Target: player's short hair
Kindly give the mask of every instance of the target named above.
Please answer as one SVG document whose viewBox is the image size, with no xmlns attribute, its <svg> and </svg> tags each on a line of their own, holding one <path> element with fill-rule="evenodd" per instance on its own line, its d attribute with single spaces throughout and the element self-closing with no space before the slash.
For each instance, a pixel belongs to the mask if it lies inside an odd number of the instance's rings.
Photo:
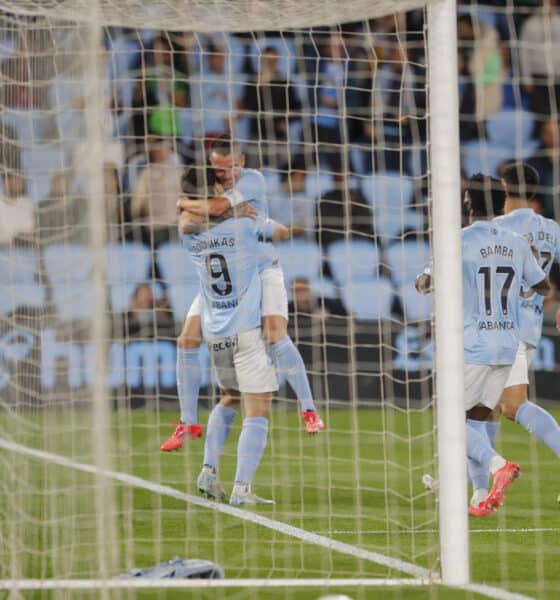
<svg viewBox="0 0 560 600">
<path fill-rule="evenodd" d="M 210 149 L 210 153 L 214 153 L 218 154 L 222 156 L 227 156 L 233 153 L 237 153 L 241 152 L 240 144 L 227 133 L 218 136 L 211 142 Z"/>
<path fill-rule="evenodd" d="M 185 169 L 181 178 L 181 188 L 183 193 L 192 198 L 207 198 L 214 196 L 214 186 L 217 181 L 214 169 L 204 166 L 188 165 Z"/>
<path fill-rule="evenodd" d="M 503 209 L 505 202 L 505 192 L 499 180 L 490 176 L 479 173 L 474 175 L 468 180 L 466 189 L 471 206 L 471 209 L 476 216 L 491 217 L 497 216 L 503 213 Z"/>
<path fill-rule="evenodd" d="M 535 197 L 540 178 L 538 172 L 531 165 L 520 162 L 512 162 L 505 167 L 502 174 L 502 178 L 506 186 L 507 194 L 512 197 L 522 199 L 526 201 L 530 201 Z"/>
</svg>

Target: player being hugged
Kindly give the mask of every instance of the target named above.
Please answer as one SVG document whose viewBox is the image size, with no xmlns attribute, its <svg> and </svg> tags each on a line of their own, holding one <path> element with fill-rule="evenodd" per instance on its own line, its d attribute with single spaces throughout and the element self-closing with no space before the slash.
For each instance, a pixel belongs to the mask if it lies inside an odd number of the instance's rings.
<svg viewBox="0 0 560 600">
<path fill-rule="evenodd" d="M 288 315 L 288 304 L 283 274 L 274 246 L 264 237 L 255 252 L 259 257 L 259 269 L 261 284 L 262 327 L 271 357 L 278 372 L 284 376 L 296 394 L 308 434 L 320 433 L 325 427 L 316 409 L 303 360 L 298 350 L 287 333 Z M 263 175 L 256 170 L 244 168 L 245 158 L 238 145 L 229 135 L 222 135 L 214 140 L 210 149 L 209 162 L 220 185 L 219 192 L 208 198 L 196 198 L 188 194 L 180 199 L 177 204 L 180 210 L 188 212 L 194 221 L 204 217 L 214 218 L 226 216 L 240 204 L 244 206 L 247 214 L 267 216 L 266 185 Z M 192 303 L 177 341 L 177 379 L 181 416 L 174 432 L 161 446 L 162 451 L 178 450 L 187 439 L 195 439 L 203 433 L 198 421 L 198 399 L 201 377 L 199 358 L 199 348 L 202 342 L 202 334 L 200 322 L 200 300 L 198 296 Z"/>
</svg>

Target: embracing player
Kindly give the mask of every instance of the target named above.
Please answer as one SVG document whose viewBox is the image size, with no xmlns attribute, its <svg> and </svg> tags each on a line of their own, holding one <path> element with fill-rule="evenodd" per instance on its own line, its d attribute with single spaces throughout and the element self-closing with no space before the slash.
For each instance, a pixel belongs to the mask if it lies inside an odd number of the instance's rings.
<svg viewBox="0 0 560 600">
<path fill-rule="evenodd" d="M 278 372 L 284 375 L 298 398 L 307 432 L 313 434 L 323 431 L 324 425 L 315 407 L 303 359 L 287 333 L 288 316 L 287 307 L 287 297 L 282 270 L 272 244 L 263 239 L 258 249 L 261 260 L 259 268 L 261 277 L 263 330 L 270 354 Z M 209 160 L 218 181 L 223 188 L 219 195 L 206 199 L 181 198 L 178 203 L 179 209 L 189 212 L 195 217 L 207 216 L 218 217 L 240 204 L 249 201 L 256 209 L 255 214 L 268 215 L 264 177 L 257 171 L 244 168 L 245 158 L 238 144 L 227 135 L 222 135 L 214 140 L 210 149 Z M 177 377 L 181 416 L 180 421 L 171 437 L 162 444 L 161 449 L 165 451 L 178 450 L 187 439 L 193 439 L 201 435 L 202 429 L 198 422 L 198 397 L 201 379 L 199 356 L 199 348 L 202 341 L 200 321 L 200 300 L 197 296 L 190 308 L 177 343 Z"/>
<path fill-rule="evenodd" d="M 252 491 L 251 483 L 266 447 L 272 393 L 278 390 L 276 373 L 266 349 L 261 330 L 261 287 L 259 251 L 260 239 L 263 234 L 273 239 L 287 239 L 289 232 L 285 227 L 262 217 L 252 219 L 247 217 L 223 219 L 213 223 L 184 211 L 180 219 L 181 238 L 196 267 L 200 282 L 199 315 L 203 335 L 211 354 L 216 376 L 220 385 L 220 401 L 209 414 L 203 465 L 197 484 L 200 491 L 220 501 L 226 496 L 218 477 L 219 460 L 240 403 L 243 401 L 245 416 L 238 444 L 237 468 L 230 503 L 239 505 L 270 504 L 274 501 L 261 499 Z M 193 196 L 205 196 L 214 194 L 213 169 L 190 167 L 184 180 L 190 187 L 189 193 Z"/>
<path fill-rule="evenodd" d="M 465 379 L 465 408 L 467 419 L 467 455 L 470 461 L 493 476 L 492 488 L 485 497 L 469 506 L 469 514 L 476 516 L 488 515 L 502 504 L 507 489 L 520 474 L 520 465 L 507 461 L 494 450 L 487 435 L 486 422 L 489 414 L 498 404 L 517 352 L 520 325 L 518 294 L 523 282 L 536 293 L 546 295 L 549 287 L 547 276 L 537 263 L 528 242 L 520 236 L 497 225 L 491 219 L 502 211 L 505 195 L 498 180 L 479 174 L 469 180 L 465 200 L 471 224 L 462 230 Z M 430 274 L 422 274 L 417 279 L 417 290 L 427 292 L 430 286 Z"/>
</svg>

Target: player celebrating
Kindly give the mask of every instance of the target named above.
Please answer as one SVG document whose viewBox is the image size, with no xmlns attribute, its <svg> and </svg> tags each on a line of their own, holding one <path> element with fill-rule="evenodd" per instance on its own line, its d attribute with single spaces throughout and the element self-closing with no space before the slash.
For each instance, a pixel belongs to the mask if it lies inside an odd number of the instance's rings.
<svg viewBox="0 0 560 600">
<path fill-rule="evenodd" d="M 258 247 L 262 258 L 260 265 L 262 296 L 263 331 L 274 363 L 278 372 L 283 373 L 298 397 L 307 433 L 314 434 L 324 430 L 324 424 L 316 410 L 302 357 L 287 333 L 288 314 L 287 309 L 287 298 L 282 271 L 272 244 L 264 242 Z M 261 215 L 267 215 L 268 211 L 265 196 L 265 182 L 263 176 L 257 171 L 244 168 L 245 157 L 238 144 L 226 134 L 214 139 L 210 153 L 209 160 L 219 182 L 226 190 L 221 196 L 202 200 L 183 198 L 178 202 L 179 209 L 190 211 L 193 215 L 216 217 L 247 200 L 251 201 Z M 202 434 L 202 429 L 198 423 L 198 397 L 201 379 L 199 356 L 199 348 L 202 341 L 200 322 L 200 301 L 197 297 L 190 308 L 178 339 L 177 368 L 178 391 L 181 410 L 180 422 L 172 435 L 160 448 L 165 451 L 178 450 L 187 439 L 194 439 Z"/>
<path fill-rule="evenodd" d="M 521 424 L 525 429 L 547 445 L 560 459 L 560 428 L 552 415 L 547 411 L 528 400 L 528 373 L 536 347 L 541 337 L 543 317 L 542 309 L 543 297 L 537 294 L 524 292 L 519 299 L 520 329 L 519 343 L 515 360 L 500 400 L 500 410 L 496 410 L 494 416 L 499 419 L 500 411 L 509 419 Z M 547 275 L 549 275 L 553 261 L 560 258 L 560 228 L 557 223 L 538 214 L 531 208 L 530 203 L 535 194 L 539 181 L 538 173 L 529 165 L 521 163 L 512 163 L 504 171 L 502 181 L 506 194 L 504 216 L 495 219 L 496 223 L 525 237 L 536 249 L 539 263 Z M 488 485 L 488 477 L 486 472 L 474 469 L 471 475 L 474 490 L 473 501 L 485 496 Z M 490 440 L 493 445 L 499 428 L 498 421 L 494 419 L 486 424 Z M 556 324 L 560 329 L 560 309 L 556 315 Z"/>
<path fill-rule="evenodd" d="M 505 196 L 497 180 L 480 174 L 470 178 L 465 198 L 471 224 L 462 231 L 465 370 L 465 407 L 467 418 L 467 456 L 494 477 L 491 491 L 476 505 L 469 505 L 469 514 L 477 516 L 488 515 L 502 504 L 506 490 L 520 474 L 520 465 L 507 461 L 492 448 L 486 430 L 486 419 L 498 403 L 513 364 L 518 346 L 519 315 L 518 291 L 523 281 L 537 293 L 545 295 L 549 288 L 548 279 L 535 260 L 528 242 L 516 234 L 498 226 L 490 220 L 503 205 Z M 424 273 L 417 278 L 417 290 L 429 291 L 430 276 Z"/>
<path fill-rule="evenodd" d="M 183 212 L 180 219 L 181 237 L 196 266 L 200 281 L 200 320 L 203 334 L 211 353 L 221 391 L 221 399 L 209 415 L 203 467 L 197 482 L 200 491 L 215 499 L 224 499 L 225 495 L 218 478 L 219 459 L 232 425 L 240 399 L 244 403 L 245 417 L 239 439 L 237 469 L 230 503 L 239 505 L 273 503 L 258 497 L 252 492 L 251 483 L 266 446 L 272 392 L 278 389 L 276 374 L 265 347 L 261 332 L 261 296 L 259 266 L 259 236 L 264 235 L 277 239 L 287 239 L 289 234 L 286 228 L 268 219 L 233 218 L 224 220 L 212 227 L 195 225 L 189 212 Z M 186 180 L 192 187 L 191 193 L 208 190 L 203 178 L 211 185 L 214 172 L 210 169 L 197 169 L 193 167 L 187 173 Z"/>
</svg>

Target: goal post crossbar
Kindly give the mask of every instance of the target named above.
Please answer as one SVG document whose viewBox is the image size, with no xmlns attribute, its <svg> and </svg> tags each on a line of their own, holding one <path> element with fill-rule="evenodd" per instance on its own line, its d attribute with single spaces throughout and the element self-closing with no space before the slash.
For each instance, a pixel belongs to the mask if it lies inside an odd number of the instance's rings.
<svg viewBox="0 0 560 600">
<path fill-rule="evenodd" d="M 325 0 L 321 2 L 301 2 L 297 0 L 286 0 L 282 2 L 269 2 L 265 0 L 215 0 L 211 1 L 199 0 L 168 0 L 164 3 L 155 2 L 153 10 L 149 11 L 152 27 L 171 31 L 214 32 L 228 31 L 232 32 L 288 30 L 293 28 L 335 25 L 341 21 L 340 1 L 336 0 Z M 79 22 L 90 22 L 92 13 L 90 0 L 52 0 L 46 3 L 35 0 L 21 0 L 15 4 L 10 0 L 0 0 L 0 10 L 24 16 L 39 16 Z M 99 16 L 105 25 L 145 28 L 146 10 L 139 13 L 127 9 L 127 5 L 109 0 L 99 0 Z M 352 4 L 352 12 L 345 15 L 346 20 L 366 19 L 395 13 L 395 2 L 388 0 L 373 2 L 366 0 L 354 0 Z M 400 0 L 397 9 L 401 12 L 425 6 L 430 0 Z"/>
</svg>

